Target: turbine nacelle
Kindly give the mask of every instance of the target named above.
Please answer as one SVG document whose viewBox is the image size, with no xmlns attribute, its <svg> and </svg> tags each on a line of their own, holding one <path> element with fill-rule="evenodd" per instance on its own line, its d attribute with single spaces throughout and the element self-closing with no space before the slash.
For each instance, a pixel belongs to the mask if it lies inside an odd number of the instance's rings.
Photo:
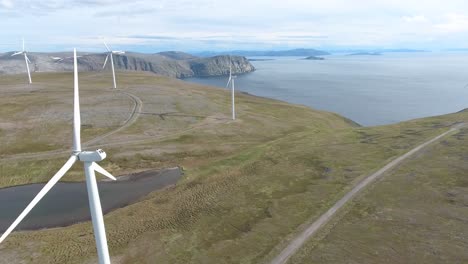
<svg viewBox="0 0 468 264">
<path fill-rule="evenodd" d="M 106 157 L 106 153 L 101 149 L 99 149 L 95 151 L 83 151 L 78 154 L 78 158 L 80 161 L 87 162 L 98 162 L 104 160 Z"/>
</svg>

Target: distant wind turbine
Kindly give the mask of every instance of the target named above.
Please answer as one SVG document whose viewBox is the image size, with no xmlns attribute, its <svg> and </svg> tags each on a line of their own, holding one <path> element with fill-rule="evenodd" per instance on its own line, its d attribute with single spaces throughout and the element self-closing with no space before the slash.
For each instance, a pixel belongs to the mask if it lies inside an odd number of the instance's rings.
<svg viewBox="0 0 468 264">
<path fill-rule="evenodd" d="M 39 202 L 69 170 L 77 160 L 84 163 L 84 169 L 86 177 L 86 182 L 90 209 L 94 231 L 99 261 L 100 264 L 110 264 L 110 260 L 101 205 L 99 195 L 95 172 L 97 172 L 113 180 L 117 179 L 95 162 L 105 160 L 106 154 L 103 150 L 99 149 L 95 151 L 82 151 L 81 146 L 81 140 L 80 131 L 81 125 L 79 97 L 78 76 L 76 49 L 74 51 L 74 105 L 73 128 L 73 150 L 71 156 L 61 169 L 57 172 L 13 223 L 0 238 L 0 243 L 4 241 L 5 239 L 15 228 Z"/>
<path fill-rule="evenodd" d="M 117 88 L 115 73 L 113 58 L 113 54 L 120 55 L 126 54 L 125 53 L 124 51 L 112 51 L 107 44 L 103 41 L 103 45 L 104 44 L 106 48 L 108 53 L 105 60 L 103 67 L 103 69 L 104 69 L 106 65 L 109 58 L 110 56 L 111 65 L 112 69 L 113 79 L 114 88 Z"/>
<path fill-rule="evenodd" d="M 25 42 L 23 37 L 22 44 L 22 51 L 17 52 L 11 55 L 12 56 L 20 55 L 24 55 L 25 62 L 29 80 L 29 84 L 33 83 L 32 82 L 31 76 L 30 72 L 29 63 L 32 63 L 31 62 L 27 56 L 27 53 L 25 49 Z"/>
<path fill-rule="evenodd" d="M 230 83 L 231 85 L 231 92 L 232 110 L 232 119 L 234 120 L 236 119 L 235 104 L 235 79 L 238 77 L 232 74 L 231 57 L 229 57 L 229 78 L 226 87 L 227 88 L 228 88 Z"/>
</svg>

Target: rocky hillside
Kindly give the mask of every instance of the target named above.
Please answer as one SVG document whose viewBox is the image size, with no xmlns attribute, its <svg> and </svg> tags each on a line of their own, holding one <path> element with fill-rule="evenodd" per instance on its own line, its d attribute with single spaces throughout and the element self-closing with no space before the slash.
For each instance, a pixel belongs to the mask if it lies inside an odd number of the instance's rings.
<svg viewBox="0 0 468 264">
<path fill-rule="evenodd" d="M 178 52 L 165 52 L 154 54 L 146 54 L 129 52 L 124 55 L 114 55 L 114 61 L 116 69 L 120 70 L 137 71 L 147 71 L 166 76 L 178 78 L 199 77 L 228 75 L 230 62 L 234 74 L 241 74 L 254 71 L 255 69 L 245 57 L 237 56 L 232 56 L 230 60 L 228 56 L 218 56 L 207 58 L 199 58 L 186 53 Z M 71 57 L 71 53 L 27 53 L 31 62 L 30 67 L 32 72 L 61 72 L 73 70 L 73 61 Z M 11 57 L 12 52 L 0 54 L 0 75 L 5 74 L 17 74 L 25 72 L 24 57 L 20 56 Z M 102 69 L 106 54 L 102 53 L 79 54 L 78 62 L 81 71 L 98 71 L 110 69 L 110 64 L 105 65 L 107 69 Z"/>
<path fill-rule="evenodd" d="M 177 60 L 181 60 L 196 59 L 197 57 L 193 55 L 187 53 L 176 51 L 166 51 L 164 52 L 160 52 L 156 54 L 161 55 L 163 55 L 162 56 Z"/>
</svg>

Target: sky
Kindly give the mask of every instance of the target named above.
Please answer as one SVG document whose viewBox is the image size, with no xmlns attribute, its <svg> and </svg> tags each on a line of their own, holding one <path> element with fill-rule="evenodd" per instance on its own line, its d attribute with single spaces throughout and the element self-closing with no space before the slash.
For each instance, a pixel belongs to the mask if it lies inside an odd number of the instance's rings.
<svg viewBox="0 0 468 264">
<path fill-rule="evenodd" d="M 177 50 L 190 52 L 203 51 L 244 50 L 279 50 L 297 48 L 314 48 L 327 50 L 401 48 L 436 50 L 468 48 L 468 1 L 464 0 L 263 0 L 136 0 L 126 1 L 104 0 L 0 0 L 0 52 L 21 49 L 21 38 L 25 37 L 27 50 L 34 51 L 56 51 L 69 50 L 74 47 L 88 51 L 101 51 L 103 47 L 100 38 L 104 38 L 113 49 L 131 50 L 145 52 L 155 52 L 167 50 Z"/>
</svg>

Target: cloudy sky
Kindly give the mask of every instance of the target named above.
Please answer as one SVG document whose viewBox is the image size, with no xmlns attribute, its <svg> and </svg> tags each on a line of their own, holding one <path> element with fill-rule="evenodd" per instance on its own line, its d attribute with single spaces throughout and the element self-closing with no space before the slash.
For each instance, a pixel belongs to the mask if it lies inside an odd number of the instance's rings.
<svg viewBox="0 0 468 264">
<path fill-rule="evenodd" d="M 63 50 L 77 47 L 83 50 L 102 50 L 98 37 L 102 36 L 116 49 L 136 50 L 149 52 L 167 50 L 200 51 L 204 50 L 281 49 L 304 47 L 309 48 L 337 49 L 346 48 L 412 48 L 438 50 L 453 48 L 468 48 L 468 1 L 462 0 L 289 0 L 138 0 L 125 1 L 103 0 L 0 0 L 0 52 L 19 49 L 22 36 L 26 39 L 28 50 L 41 51 Z"/>
</svg>

